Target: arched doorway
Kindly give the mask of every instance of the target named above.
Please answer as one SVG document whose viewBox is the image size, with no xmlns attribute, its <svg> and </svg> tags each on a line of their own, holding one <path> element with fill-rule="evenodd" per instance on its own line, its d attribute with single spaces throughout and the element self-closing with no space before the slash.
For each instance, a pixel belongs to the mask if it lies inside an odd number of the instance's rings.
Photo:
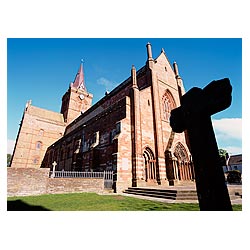
<svg viewBox="0 0 250 250">
<path fill-rule="evenodd" d="M 175 169 L 176 177 L 180 180 L 193 180 L 194 178 L 194 172 L 192 164 L 190 161 L 188 154 L 184 146 L 179 142 L 178 142 L 175 147 L 174 152 L 175 159 L 174 162 L 173 167 L 175 167 Z"/>
<path fill-rule="evenodd" d="M 151 180 L 155 180 L 156 178 L 156 168 L 155 159 L 154 155 L 152 151 L 149 147 L 146 147 L 143 153 L 144 161 L 144 175 L 145 181 Z"/>
</svg>

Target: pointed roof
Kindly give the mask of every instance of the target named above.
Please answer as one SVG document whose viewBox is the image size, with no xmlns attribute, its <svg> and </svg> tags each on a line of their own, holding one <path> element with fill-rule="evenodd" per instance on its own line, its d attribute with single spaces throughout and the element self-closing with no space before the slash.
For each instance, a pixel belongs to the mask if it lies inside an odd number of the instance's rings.
<svg viewBox="0 0 250 250">
<path fill-rule="evenodd" d="M 157 58 L 155 59 L 156 61 L 163 55 L 164 55 L 168 62 L 171 67 L 171 64 L 168 58 L 164 49 L 163 47 L 161 50 L 161 52 Z"/>
<path fill-rule="evenodd" d="M 84 89 L 86 90 L 84 79 L 83 67 L 83 63 L 81 62 L 79 69 L 77 73 L 74 81 L 71 85 L 72 87 Z"/>
</svg>

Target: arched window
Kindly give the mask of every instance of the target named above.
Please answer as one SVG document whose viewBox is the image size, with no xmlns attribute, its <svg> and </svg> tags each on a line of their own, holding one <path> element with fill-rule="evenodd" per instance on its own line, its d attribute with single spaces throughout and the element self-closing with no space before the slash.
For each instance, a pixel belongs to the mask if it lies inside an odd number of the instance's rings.
<svg viewBox="0 0 250 250">
<path fill-rule="evenodd" d="M 37 156 L 36 155 L 33 159 L 33 164 L 38 164 L 39 162 L 39 157 Z"/>
<path fill-rule="evenodd" d="M 70 158 L 71 153 L 70 155 L 71 152 L 70 149 L 70 145 L 67 149 L 67 158 Z"/>
<path fill-rule="evenodd" d="M 42 148 L 42 143 L 43 142 L 39 141 L 37 142 L 36 143 L 36 149 L 39 150 Z"/>
<path fill-rule="evenodd" d="M 56 161 L 57 163 L 58 159 L 58 150 L 57 148 L 54 152 L 53 162 L 54 161 Z"/>
<path fill-rule="evenodd" d="M 163 119 L 169 121 L 171 109 L 171 106 L 170 102 L 168 98 L 164 98 L 163 103 Z"/>
<path fill-rule="evenodd" d="M 168 90 L 166 90 L 165 93 L 162 98 L 162 108 L 163 120 L 169 121 L 170 115 L 171 110 L 175 108 L 176 106 L 174 99 L 170 91 Z"/>
<path fill-rule="evenodd" d="M 174 152 L 174 156 L 180 161 L 189 161 L 189 158 L 186 150 L 184 146 L 179 142 L 178 142 L 175 147 Z"/>
<path fill-rule="evenodd" d="M 144 177 L 146 181 L 149 179 L 156 179 L 156 173 L 155 160 L 154 155 L 152 151 L 148 146 L 144 151 L 143 153 L 144 161 Z"/>
<path fill-rule="evenodd" d="M 194 178 L 194 173 L 192 165 L 188 156 L 188 154 L 184 146 L 179 142 L 178 142 L 175 147 L 174 152 L 174 156 L 177 158 L 176 163 L 176 171 L 178 174 L 179 181 L 180 180 L 193 180 Z"/>
<path fill-rule="evenodd" d="M 60 160 L 64 160 L 64 149 L 62 148 L 60 152 Z"/>
</svg>

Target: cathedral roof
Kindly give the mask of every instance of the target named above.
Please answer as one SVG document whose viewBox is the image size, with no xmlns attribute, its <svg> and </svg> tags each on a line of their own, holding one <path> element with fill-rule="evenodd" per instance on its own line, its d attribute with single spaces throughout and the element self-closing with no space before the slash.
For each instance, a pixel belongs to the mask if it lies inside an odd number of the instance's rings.
<svg viewBox="0 0 250 250">
<path fill-rule="evenodd" d="M 83 65 L 81 62 L 79 69 L 77 73 L 74 81 L 71 85 L 72 87 L 84 89 L 86 90 L 84 79 Z"/>
<path fill-rule="evenodd" d="M 31 115 L 34 116 L 38 117 L 42 119 L 49 120 L 53 122 L 55 122 L 64 125 L 64 121 L 63 114 L 52 111 L 37 107 L 30 105 L 29 105 L 26 112 Z"/>
</svg>

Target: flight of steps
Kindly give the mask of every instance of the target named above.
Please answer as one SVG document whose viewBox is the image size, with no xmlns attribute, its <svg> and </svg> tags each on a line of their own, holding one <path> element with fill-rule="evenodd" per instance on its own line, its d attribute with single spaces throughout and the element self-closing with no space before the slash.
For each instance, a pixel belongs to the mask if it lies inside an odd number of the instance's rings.
<svg viewBox="0 0 250 250">
<path fill-rule="evenodd" d="M 175 200 L 198 200 L 196 190 L 186 190 L 166 189 L 146 188 L 134 187 L 130 187 L 124 191 L 123 192 L 123 193 L 135 195 L 146 196 L 150 197 L 166 199 Z"/>
</svg>

